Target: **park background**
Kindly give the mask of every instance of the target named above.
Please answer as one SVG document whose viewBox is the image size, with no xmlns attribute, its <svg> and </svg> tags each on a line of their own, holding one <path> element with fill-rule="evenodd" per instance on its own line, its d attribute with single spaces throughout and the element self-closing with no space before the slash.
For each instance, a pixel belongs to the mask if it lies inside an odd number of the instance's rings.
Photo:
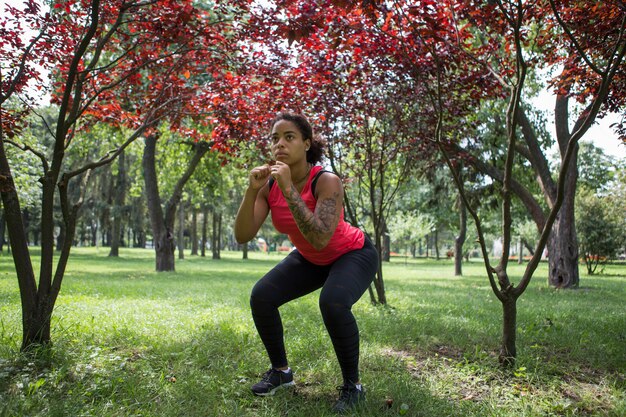
<svg viewBox="0 0 626 417">
<path fill-rule="evenodd" d="M 346 218 L 370 234 L 382 258 L 374 284 L 355 308 L 363 334 L 363 367 L 369 393 L 363 415 L 624 415 L 625 321 L 624 307 L 626 192 L 624 149 L 624 6 L 622 2 L 484 2 L 378 1 L 192 2 L 27 1 L 3 3 L 0 180 L 3 206 L 0 228 L 0 390 L 2 415 L 327 415 L 337 373 L 312 295 L 285 309 L 299 389 L 271 400 L 250 398 L 247 387 L 267 366 L 248 313 L 248 293 L 255 281 L 291 249 L 288 240 L 266 223 L 250 245 L 235 244 L 231 225 L 246 184 L 247 170 L 268 160 L 267 129 L 273 114 L 285 108 L 306 113 L 328 145 L 325 165 L 344 179 Z"/>
</svg>

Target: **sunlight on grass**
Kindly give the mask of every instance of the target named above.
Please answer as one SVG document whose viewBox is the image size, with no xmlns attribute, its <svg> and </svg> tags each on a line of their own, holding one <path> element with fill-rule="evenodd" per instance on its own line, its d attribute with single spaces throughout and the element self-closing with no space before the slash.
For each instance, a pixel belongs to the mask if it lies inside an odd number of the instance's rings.
<svg viewBox="0 0 626 417">
<path fill-rule="evenodd" d="M 288 353 L 298 388 L 271 398 L 252 397 L 248 388 L 270 366 L 251 319 L 248 302 L 251 288 L 284 254 L 251 253 L 249 260 L 242 260 L 240 252 L 224 252 L 221 261 L 192 256 L 176 262 L 176 273 L 155 273 L 152 250 L 124 249 L 119 258 L 108 258 L 107 248 L 75 248 L 53 317 L 52 348 L 28 356 L 17 353 L 21 342 L 19 292 L 10 256 L 0 256 L 0 416 L 46 416 L 91 415 L 97 416 L 164 415 L 209 416 L 327 416 L 341 378 L 338 365 L 318 310 L 318 292 L 281 307 Z M 453 277 L 451 261 L 395 259 L 384 267 L 389 306 L 371 306 L 367 292 L 354 308 L 361 332 L 362 378 L 369 394 L 360 416 L 462 416 L 625 415 L 626 405 L 626 314 L 624 310 L 626 267 L 611 268 L 607 276 L 582 277 L 579 291 L 559 291 L 547 287 L 544 263 L 518 303 L 518 361 L 514 370 L 501 370 L 497 362 L 501 325 L 501 305 L 491 291 L 481 262 L 465 263 L 463 277 Z M 520 278 L 524 268 L 512 263 L 510 270 L 513 281 Z"/>
</svg>

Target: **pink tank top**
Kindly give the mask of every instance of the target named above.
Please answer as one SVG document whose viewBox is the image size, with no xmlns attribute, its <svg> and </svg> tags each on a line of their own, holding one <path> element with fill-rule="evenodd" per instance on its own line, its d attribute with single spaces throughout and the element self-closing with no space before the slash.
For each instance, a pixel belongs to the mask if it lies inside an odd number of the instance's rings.
<svg viewBox="0 0 626 417">
<path fill-rule="evenodd" d="M 341 211 L 339 222 L 336 229 L 327 246 L 320 250 L 316 250 L 304 237 L 300 231 L 294 219 L 280 188 L 275 182 L 269 191 L 268 202 L 274 227 L 281 233 L 287 234 L 290 240 L 306 260 L 317 265 L 329 265 L 346 253 L 363 247 L 364 241 L 364 233 L 358 228 L 351 225 L 344 220 L 344 211 Z M 311 170 L 309 177 L 301 192 L 301 197 L 309 209 L 314 212 L 317 201 L 314 196 L 311 189 L 312 180 L 318 172 L 322 170 L 322 166 L 314 166 Z"/>
</svg>

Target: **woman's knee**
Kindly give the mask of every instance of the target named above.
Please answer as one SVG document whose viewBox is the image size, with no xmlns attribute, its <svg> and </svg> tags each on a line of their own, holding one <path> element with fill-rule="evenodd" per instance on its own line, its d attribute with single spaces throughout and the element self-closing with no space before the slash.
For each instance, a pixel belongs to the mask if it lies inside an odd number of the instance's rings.
<svg viewBox="0 0 626 417">
<path fill-rule="evenodd" d="M 272 295 L 273 295 L 272 287 L 262 280 L 261 280 L 256 283 L 251 292 L 250 299 L 250 305 L 253 310 L 261 309 L 269 305 L 273 305 L 274 303 Z"/>
<path fill-rule="evenodd" d="M 320 294 L 319 303 L 319 307 L 322 314 L 326 316 L 329 315 L 342 314 L 346 312 L 351 310 L 352 305 L 344 294 L 328 291 L 324 291 Z"/>
</svg>

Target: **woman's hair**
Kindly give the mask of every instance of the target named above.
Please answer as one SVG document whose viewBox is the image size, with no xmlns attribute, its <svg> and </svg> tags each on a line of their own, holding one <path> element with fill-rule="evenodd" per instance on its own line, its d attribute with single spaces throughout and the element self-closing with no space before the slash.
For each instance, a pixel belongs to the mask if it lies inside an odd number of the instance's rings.
<svg viewBox="0 0 626 417">
<path fill-rule="evenodd" d="M 276 115 L 271 124 L 270 131 L 278 121 L 285 120 L 294 123 L 302 135 L 304 140 L 310 139 L 311 145 L 309 149 L 306 153 L 307 162 L 315 164 L 321 162 L 324 153 L 324 149 L 326 144 L 324 140 L 317 136 L 314 136 L 312 127 L 305 116 L 287 112 L 281 112 Z"/>
</svg>

